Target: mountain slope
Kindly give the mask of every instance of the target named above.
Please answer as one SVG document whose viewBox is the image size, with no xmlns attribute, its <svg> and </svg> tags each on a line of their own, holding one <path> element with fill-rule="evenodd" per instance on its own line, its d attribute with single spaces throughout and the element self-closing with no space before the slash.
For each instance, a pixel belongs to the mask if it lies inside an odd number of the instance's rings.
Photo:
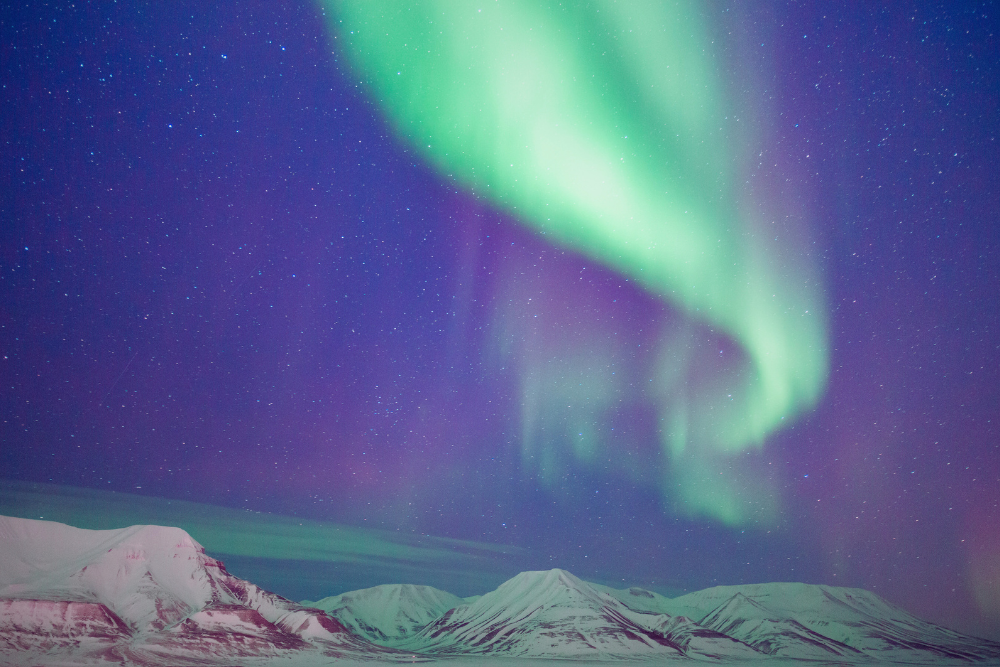
<svg viewBox="0 0 1000 667">
<path fill-rule="evenodd" d="M 318 610 L 303 607 L 229 574 L 220 562 L 206 555 L 203 548 L 181 529 L 155 526 L 135 526 L 118 530 L 90 531 L 50 522 L 0 516 L 0 648 L 19 652 L 18 658 L 74 646 L 85 636 L 91 653 L 133 662 L 158 664 L 167 657 L 229 660 L 234 656 L 276 655 L 289 652 L 316 651 L 330 655 L 392 657 L 393 652 L 354 636 L 341 623 Z"/>
<path fill-rule="evenodd" d="M 878 660 L 897 661 L 952 659 L 969 660 L 987 660 L 1000 658 L 1000 644 L 967 636 L 921 620 L 865 590 L 793 583 L 774 583 L 717 587 L 689 594 L 669 601 L 675 612 L 686 613 L 703 625 L 736 637 L 755 646 L 770 642 L 773 647 L 796 636 L 809 644 L 815 640 L 831 653 L 847 656 L 840 647 L 846 646 Z"/>
<path fill-rule="evenodd" d="M 681 656 L 679 648 L 645 630 L 627 617 L 629 610 L 612 598 L 597 591 L 572 575 L 559 569 L 546 572 L 524 572 L 472 603 L 452 609 L 408 641 L 397 645 L 407 649 L 440 654 L 481 654 L 530 657 L 633 657 L 655 655 Z"/>
<path fill-rule="evenodd" d="M 861 657 L 862 653 L 858 650 L 817 633 L 793 620 L 785 618 L 779 613 L 741 594 L 737 593 L 701 620 L 701 625 L 739 640 L 768 655 L 787 657 L 825 659 L 836 657 Z"/>
<path fill-rule="evenodd" d="M 568 572 L 557 570 L 522 573 L 470 604 L 453 608 L 409 640 L 393 644 L 400 648 L 434 654 L 472 654 L 526 657 L 622 659 L 684 657 L 686 649 L 695 652 L 713 642 L 720 645 L 708 647 L 721 655 L 753 655 L 752 649 L 711 631 L 705 631 L 705 637 L 687 637 L 687 647 L 650 627 L 665 620 L 661 615 L 645 614 L 630 609 L 613 597 L 580 580 Z"/>
<path fill-rule="evenodd" d="M 593 588 L 614 598 L 632 610 L 645 613 L 676 615 L 671 604 L 671 599 L 652 591 L 637 587 L 631 587 L 627 589 L 615 589 L 602 585 L 590 583 Z"/>
<path fill-rule="evenodd" d="M 388 584 L 328 597 L 316 602 L 304 601 L 302 604 L 325 611 L 356 633 L 376 643 L 402 640 L 410 637 L 446 612 L 464 603 L 463 599 L 444 591 L 432 587 L 406 584 Z"/>
</svg>

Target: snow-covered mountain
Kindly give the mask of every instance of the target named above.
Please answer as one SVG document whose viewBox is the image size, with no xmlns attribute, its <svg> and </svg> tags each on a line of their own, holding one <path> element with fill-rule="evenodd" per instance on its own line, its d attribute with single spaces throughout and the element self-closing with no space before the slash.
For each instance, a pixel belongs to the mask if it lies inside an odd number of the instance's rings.
<svg viewBox="0 0 1000 667">
<path fill-rule="evenodd" d="M 618 659 L 685 657 L 719 661 L 765 659 L 836 661 L 840 663 L 919 663 L 997 661 L 1000 657 L 1000 644 L 963 635 L 922 621 L 865 590 L 787 583 L 718 587 L 672 599 L 638 588 L 618 590 L 585 582 L 562 570 L 521 573 L 492 592 L 453 608 L 419 630 L 419 626 L 431 615 L 429 597 L 400 596 L 414 621 L 402 631 L 390 620 L 380 625 L 382 637 L 368 631 L 375 643 L 423 654 Z M 379 613 L 377 606 L 364 609 L 354 621 L 349 617 L 363 607 L 339 604 L 338 615 L 348 627 L 372 626 Z M 330 599 L 352 600 L 359 592 L 372 599 L 399 595 L 400 587 L 379 587 Z M 457 601 L 431 588 L 442 608 Z M 396 618 L 393 602 L 382 609 L 384 619 Z"/>
<path fill-rule="evenodd" d="M 602 585 L 591 583 L 590 585 L 597 590 L 613 597 L 631 609 L 641 612 L 659 614 L 674 614 L 674 610 L 670 603 L 671 599 L 651 591 L 637 587 L 632 587 L 625 589 L 615 589 Z"/>
<path fill-rule="evenodd" d="M 436 654 L 461 654 L 500 655 L 514 657 L 557 657 L 561 658 L 650 656 L 657 655 L 680 657 L 682 653 L 678 647 L 647 632 L 628 618 L 629 610 L 617 601 L 561 569 L 544 572 L 524 572 L 507 581 L 496 590 L 486 594 L 471 604 L 454 608 L 402 645 L 410 650 Z"/>
<path fill-rule="evenodd" d="M 831 654 L 850 656 L 842 647 L 849 647 L 872 659 L 903 662 L 943 660 L 951 658 L 961 660 L 1000 660 L 1000 643 L 970 637 L 919 619 L 866 590 L 794 583 L 771 583 L 734 586 L 719 586 L 690 594 L 668 601 L 674 612 L 689 615 L 702 625 L 727 634 L 775 655 L 802 655 L 802 650 L 792 649 L 791 640 L 804 641 Z"/>
<path fill-rule="evenodd" d="M 523 572 L 472 603 L 452 609 L 411 638 L 391 645 L 410 651 L 441 655 L 472 654 L 476 655 L 592 659 L 683 658 L 686 654 L 713 657 L 754 657 L 755 651 L 737 641 L 703 628 L 682 628 L 672 637 L 651 628 L 664 620 L 663 615 L 647 614 L 630 609 L 617 599 L 564 571 Z"/>
<path fill-rule="evenodd" d="M 737 593 L 701 620 L 700 625 L 707 627 L 737 639 L 768 655 L 787 657 L 807 657 L 815 659 L 830 659 L 834 657 L 859 657 L 863 654 L 858 650 L 817 633 L 797 622 L 741 594 Z"/>
<path fill-rule="evenodd" d="M 396 652 L 372 644 L 348 631 L 339 621 L 318 610 L 303 607 L 229 574 L 220 562 L 206 555 L 203 548 L 181 529 L 156 526 L 135 526 L 118 530 L 90 531 L 52 522 L 0 517 L 0 659 L 5 663 L 43 664 L 58 661 L 56 656 L 69 651 L 75 660 L 88 659 L 137 664 L 184 664 L 185 660 L 208 664 L 231 661 L 234 657 L 272 656 L 311 651 L 319 655 L 392 659 Z"/>
<path fill-rule="evenodd" d="M 231 575 L 182 529 L 143 525 L 108 531 L 79 530 L 59 523 L 0 517 L 0 665 L 218 666 L 236 664 L 248 667 L 325 665 L 345 659 L 382 662 L 423 661 L 445 657 L 481 660 L 498 657 L 616 660 L 698 660 L 727 664 L 778 660 L 849 664 L 1000 664 L 1000 643 L 965 636 L 918 619 L 865 590 L 787 583 L 717 587 L 672 599 L 638 588 L 617 590 L 585 582 L 562 570 L 521 573 L 486 595 L 463 599 L 427 586 L 389 585 L 346 593 L 313 603 L 296 604 Z"/>
<path fill-rule="evenodd" d="M 303 605 L 319 609 L 338 619 L 354 632 L 376 643 L 395 642 L 411 637 L 428 624 L 442 616 L 447 611 L 465 603 L 463 599 L 452 594 L 432 587 L 407 584 L 387 584 L 325 598 L 316 602 L 302 601 Z"/>
</svg>

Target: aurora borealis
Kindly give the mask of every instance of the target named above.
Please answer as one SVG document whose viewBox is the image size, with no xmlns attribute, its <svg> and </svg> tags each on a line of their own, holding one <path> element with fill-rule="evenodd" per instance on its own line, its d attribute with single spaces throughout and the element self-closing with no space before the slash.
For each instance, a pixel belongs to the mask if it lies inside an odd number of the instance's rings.
<svg viewBox="0 0 1000 667">
<path fill-rule="evenodd" d="M 30 6 L 3 8 L 2 225 L 0 229 L 0 481 L 0 512 L 108 527 L 144 521 L 183 525 L 236 573 L 298 600 L 406 578 L 464 595 L 483 592 L 521 570 L 562 567 L 587 580 L 674 592 L 741 582 L 798 581 L 868 588 L 930 621 L 1000 638 L 1000 399 L 999 172 L 995 169 L 1000 88 L 992 5 L 979 3 L 819 9 L 792 3 L 454 3 L 428 0 L 404 5 L 291 3 Z"/>
<path fill-rule="evenodd" d="M 388 5 L 384 3 L 330 3 L 332 25 L 401 134 L 443 172 L 560 245 L 578 250 L 679 307 L 685 317 L 717 327 L 739 344 L 745 358 L 693 391 L 688 389 L 697 344 L 668 335 L 655 353 L 671 359 L 649 379 L 656 385 L 664 451 L 674 483 L 663 485 L 693 511 L 736 524 L 749 520 L 762 500 L 727 482 L 715 483 L 730 454 L 760 443 L 786 419 L 815 404 L 826 378 L 826 337 L 822 299 L 815 272 L 801 250 L 766 241 L 776 222 L 751 212 L 753 204 L 739 201 L 733 185 L 742 153 L 762 143 L 727 108 L 697 4 L 646 2 L 577 4 L 513 2 L 480 7 L 450 0 Z M 525 434 L 523 445 L 529 452 L 537 439 L 543 460 L 562 444 L 551 435 Z M 577 455 L 584 460 L 615 452 L 592 434 Z M 526 419 L 533 411 L 534 391 L 559 390 L 544 383 L 522 395 Z M 602 420 L 602 415 L 587 414 L 583 426 L 567 423 L 568 434 Z M 782 221 L 780 233 L 803 223 Z M 559 362 L 564 349 L 545 362 Z"/>
</svg>

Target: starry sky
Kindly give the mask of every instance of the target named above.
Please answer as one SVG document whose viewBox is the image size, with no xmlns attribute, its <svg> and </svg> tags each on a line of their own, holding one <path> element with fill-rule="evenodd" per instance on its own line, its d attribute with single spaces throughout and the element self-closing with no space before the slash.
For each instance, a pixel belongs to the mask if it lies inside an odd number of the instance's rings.
<svg viewBox="0 0 1000 667">
<path fill-rule="evenodd" d="M 1000 73 L 993 2 L 956 2 L 817 8 L 811 3 L 456 3 L 428 0 L 386 9 L 371 4 L 78 2 L 25 3 L 0 9 L 3 113 L 0 118 L 0 512 L 99 528 L 141 523 L 181 525 L 238 574 L 288 597 L 313 599 L 379 583 L 426 583 L 463 595 L 482 593 L 522 570 L 562 567 L 587 580 L 676 594 L 719 584 L 796 581 L 868 588 L 925 619 L 1000 639 L 1000 171 L 996 167 Z"/>
</svg>

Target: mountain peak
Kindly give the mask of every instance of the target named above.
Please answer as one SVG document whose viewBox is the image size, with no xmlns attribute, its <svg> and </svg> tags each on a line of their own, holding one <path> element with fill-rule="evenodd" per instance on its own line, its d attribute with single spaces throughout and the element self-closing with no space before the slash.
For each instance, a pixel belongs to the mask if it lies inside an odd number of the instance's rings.
<svg viewBox="0 0 1000 667">
<path fill-rule="evenodd" d="M 423 630 L 409 642 L 397 647 L 440 654 L 474 653 L 504 656 L 618 658 L 642 656 L 678 656 L 683 654 L 676 644 L 637 621 L 637 617 L 649 615 L 634 612 L 613 597 L 566 571 L 558 569 L 522 572 L 470 604 L 456 607 Z"/>
<path fill-rule="evenodd" d="M 323 610 L 339 620 L 356 633 L 373 641 L 392 642 L 408 638 L 449 610 L 462 604 L 464 600 L 447 592 L 428 586 L 409 584 L 388 584 L 328 597 L 316 602 L 303 602 L 309 606 Z"/>
<path fill-rule="evenodd" d="M 735 594 L 700 621 L 702 625 L 710 626 L 713 621 L 717 618 L 738 614 L 746 618 L 757 618 L 764 619 L 774 615 L 773 611 L 763 604 L 745 595 L 741 592 L 736 592 Z"/>
<path fill-rule="evenodd" d="M 529 587 L 550 590 L 559 590 L 563 589 L 591 591 L 597 593 L 596 589 L 590 584 L 580 579 L 566 570 L 555 568 L 550 570 L 528 571 L 522 572 L 503 583 L 498 589 Z"/>
<path fill-rule="evenodd" d="M 0 517 L 0 633 L 10 646 L 29 651 L 19 664 L 53 663 L 46 647 L 79 645 L 78 637 L 88 638 L 89 646 L 80 648 L 81 654 L 138 650 L 153 656 L 153 664 L 189 663 L 188 659 L 216 656 L 228 664 L 233 656 L 270 655 L 277 651 L 333 651 L 340 655 L 391 656 L 392 650 L 371 644 L 349 633 L 340 622 L 319 611 L 307 609 L 231 575 L 181 528 L 138 525 L 117 530 L 88 531 L 52 522 Z"/>
<path fill-rule="evenodd" d="M 589 607 L 599 607 L 615 603 L 612 597 L 600 592 L 588 583 L 564 570 L 556 568 L 551 570 L 522 572 L 505 582 L 493 592 L 486 595 L 473 603 L 473 607 L 484 611 L 488 608 L 504 609 L 512 613 L 526 613 L 531 609 L 547 606 L 562 605 Z"/>
</svg>

